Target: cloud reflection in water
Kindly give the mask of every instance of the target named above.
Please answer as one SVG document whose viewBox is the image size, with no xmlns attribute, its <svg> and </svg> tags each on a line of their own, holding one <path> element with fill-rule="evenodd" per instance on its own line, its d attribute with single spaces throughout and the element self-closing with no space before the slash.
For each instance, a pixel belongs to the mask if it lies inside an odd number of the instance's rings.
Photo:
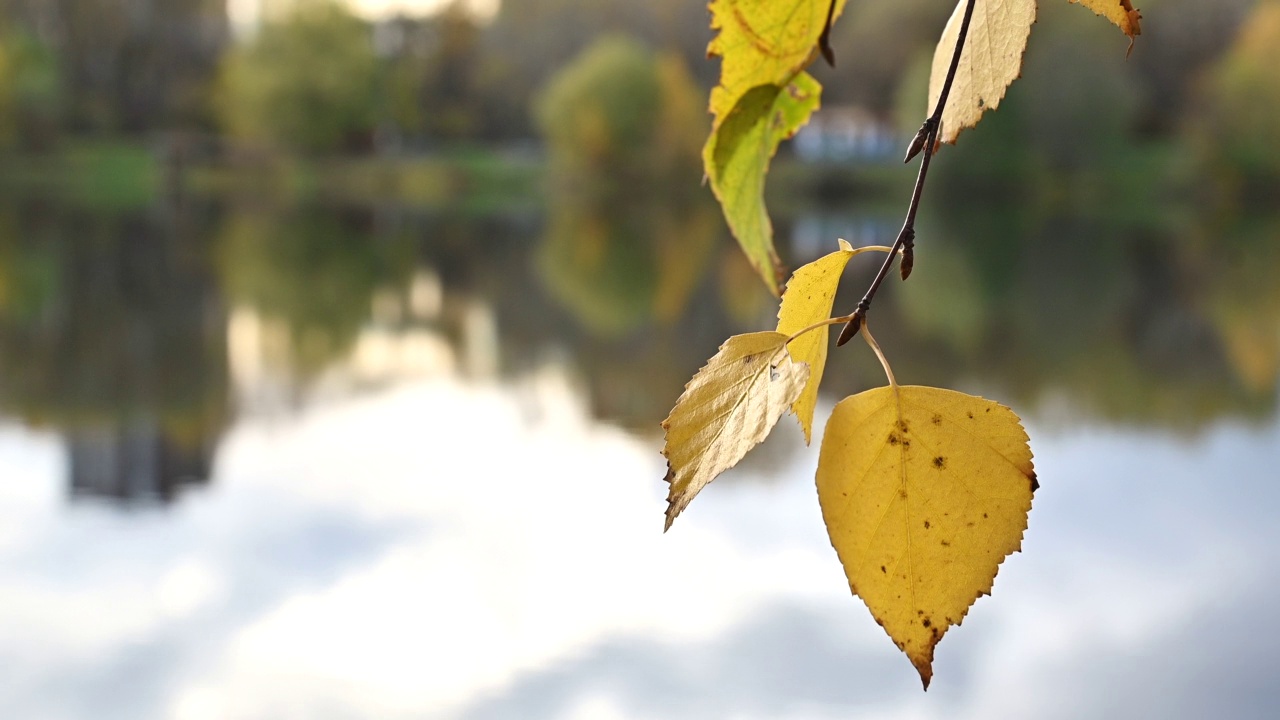
<svg viewBox="0 0 1280 720">
<path fill-rule="evenodd" d="M 0 704 L 8 716 L 52 718 L 643 717 L 946 717 L 1266 716 L 1280 706 L 1280 652 L 1259 636 L 1259 617 L 1280 595 L 1274 522 L 1280 425 L 1250 430 L 1224 422 L 1192 442 L 1144 431 L 1031 431 L 1042 483 L 1024 549 L 1003 566 L 993 600 L 983 600 L 940 647 L 935 688 L 922 695 L 913 671 L 849 592 L 822 529 L 811 477 L 817 452 L 794 452 L 798 433 L 785 434 L 768 449 L 789 459 L 767 483 L 751 465 L 715 483 L 668 536 L 660 533 L 664 491 L 658 444 L 593 421 L 572 384 L 552 370 L 508 384 L 431 380 L 311 408 L 295 418 L 238 422 L 214 458 L 215 483 L 166 513 L 58 505 L 65 466 L 56 439 L 9 427 L 0 437 L 0 682 Z"/>
</svg>

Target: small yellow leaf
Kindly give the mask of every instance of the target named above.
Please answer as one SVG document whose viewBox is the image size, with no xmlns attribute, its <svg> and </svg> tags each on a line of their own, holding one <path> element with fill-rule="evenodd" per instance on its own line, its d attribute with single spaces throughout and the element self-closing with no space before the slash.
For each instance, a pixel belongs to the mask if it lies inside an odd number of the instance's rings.
<svg viewBox="0 0 1280 720">
<path fill-rule="evenodd" d="M 942 121 L 941 142 L 954 143 L 961 132 L 976 125 L 986 111 L 998 107 L 1011 83 L 1019 77 L 1029 34 L 1036 17 L 1036 0 L 977 0 L 968 35 Z M 932 113 L 940 97 L 953 57 L 968 0 L 959 0 L 936 48 L 931 71 L 928 113 Z"/>
<path fill-rule="evenodd" d="M 830 317 L 839 281 L 849 260 L 856 254 L 870 250 L 887 250 L 883 248 L 863 248 L 856 250 L 846 241 L 841 238 L 839 250 L 802 267 L 793 274 L 782 297 L 778 318 L 777 332 L 790 336 Z M 793 360 L 809 364 L 810 374 L 804 390 L 792 408 L 805 434 L 806 443 L 810 442 L 812 422 L 829 346 L 829 329 L 823 328 L 806 333 L 789 343 L 788 348 Z"/>
<path fill-rule="evenodd" d="M 667 529 L 698 492 L 721 473 L 732 467 L 754 447 L 765 439 L 780 417 L 801 393 L 809 374 L 808 365 L 793 362 L 786 348 L 787 336 L 776 332 L 762 332 L 731 337 L 688 384 L 663 426 L 666 430 L 666 444 L 663 451 L 668 460 L 667 480 L 670 484 L 666 522 Z"/>
<path fill-rule="evenodd" d="M 951 626 L 959 624 L 977 597 L 990 593 L 1000 563 L 1020 546 L 1037 483 L 1028 439 L 1017 416 L 1005 406 L 980 398 L 937 388 L 894 386 L 864 392 L 838 403 L 825 430 L 816 477 L 823 518 L 854 593 L 863 599 L 875 618 L 916 667 L 927 690 L 936 645 Z"/>
<path fill-rule="evenodd" d="M 1130 0 L 1068 0 L 1074 4 L 1080 4 L 1088 8 L 1097 14 L 1111 21 L 1132 39 L 1141 34 L 1141 13 L 1134 8 Z"/>
</svg>

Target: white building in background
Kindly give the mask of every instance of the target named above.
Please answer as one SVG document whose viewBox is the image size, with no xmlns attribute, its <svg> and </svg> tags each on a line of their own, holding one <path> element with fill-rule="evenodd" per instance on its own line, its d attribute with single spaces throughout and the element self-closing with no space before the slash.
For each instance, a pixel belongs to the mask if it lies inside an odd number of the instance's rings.
<svg viewBox="0 0 1280 720">
<path fill-rule="evenodd" d="M 798 132 L 792 143 L 797 157 L 807 162 L 884 162 L 901 156 L 903 142 L 894 126 L 881 120 L 864 108 L 853 106 L 824 107 L 813 115 L 809 123 Z"/>
</svg>

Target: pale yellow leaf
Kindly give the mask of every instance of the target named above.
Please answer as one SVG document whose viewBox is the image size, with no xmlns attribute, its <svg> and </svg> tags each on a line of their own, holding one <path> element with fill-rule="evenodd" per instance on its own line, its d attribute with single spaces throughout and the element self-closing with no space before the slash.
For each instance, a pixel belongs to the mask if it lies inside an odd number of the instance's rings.
<svg viewBox="0 0 1280 720">
<path fill-rule="evenodd" d="M 856 250 L 841 238 L 839 250 L 804 266 L 795 271 L 788 283 L 779 308 L 777 332 L 790 336 L 830 318 L 839 281 L 849 260 L 855 255 L 870 250 L 886 251 L 886 248 L 861 248 Z M 810 368 L 809 378 L 802 393 L 792 408 L 805 433 L 806 443 L 810 442 L 812 422 L 828 351 L 830 330 L 825 327 L 805 333 L 788 344 L 791 357 L 797 362 L 807 363 Z"/>
<path fill-rule="evenodd" d="M 984 399 L 942 389 L 904 386 L 875 389 L 843 400 L 834 410 L 824 433 L 817 476 L 818 493 L 825 523 L 854 593 L 863 599 L 875 618 L 916 667 L 927 690 L 936 645 L 951 626 L 960 623 L 977 597 L 990 593 L 1000 563 L 1020 546 L 1037 483 L 1028 439 L 1017 416 L 1006 407 Z"/>
<path fill-rule="evenodd" d="M 670 484 L 666 517 L 667 528 L 700 490 L 721 473 L 735 465 L 746 453 L 765 439 L 780 417 L 801 393 L 809 374 L 808 365 L 793 362 L 786 348 L 787 336 L 776 332 L 762 332 L 731 337 L 688 384 L 663 426 L 666 430 L 666 444 L 663 451 L 668 460 L 667 480 Z"/>
<path fill-rule="evenodd" d="M 1030 31 L 1036 17 L 1035 0 L 977 0 L 967 40 L 942 120 L 941 142 L 954 143 L 962 131 L 975 126 L 986 111 L 998 107 L 1011 83 L 1020 76 L 1022 60 Z M 932 114 L 946 81 L 968 0 L 959 0 L 936 48 L 931 71 L 928 113 Z"/>
<path fill-rule="evenodd" d="M 1080 4 L 1088 8 L 1097 14 L 1109 20 L 1119 27 L 1131 39 L 1141 34 L 1141 14 L 1132 4 L 1130 0 L 1068 0 L 1074 4 Z"/>
</svg>

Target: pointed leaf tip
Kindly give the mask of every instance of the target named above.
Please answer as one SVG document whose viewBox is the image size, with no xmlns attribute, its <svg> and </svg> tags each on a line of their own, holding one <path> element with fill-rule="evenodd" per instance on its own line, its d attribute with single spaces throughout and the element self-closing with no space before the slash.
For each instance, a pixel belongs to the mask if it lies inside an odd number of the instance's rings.
<svg viewBox="0 0 1280 720">
<path fill-rule="evenodd" d="M 931 681 L 935 647 L 951 626 L 960 624 L 977 597 L 990 593 L 999 566 L 1008 555 L 1019 550 L 1032 502 L 1033 463 L 1027 437 L 1017 416 L 1007 408 L 991 401 L 943 389 L 906 386 L 876 389 L 845 399 L 834 409 L 823 438 L 817 476 L 819 499 L 827 529 L 853 590 L 917 670 L 926 689 Z"/>
</svg>

